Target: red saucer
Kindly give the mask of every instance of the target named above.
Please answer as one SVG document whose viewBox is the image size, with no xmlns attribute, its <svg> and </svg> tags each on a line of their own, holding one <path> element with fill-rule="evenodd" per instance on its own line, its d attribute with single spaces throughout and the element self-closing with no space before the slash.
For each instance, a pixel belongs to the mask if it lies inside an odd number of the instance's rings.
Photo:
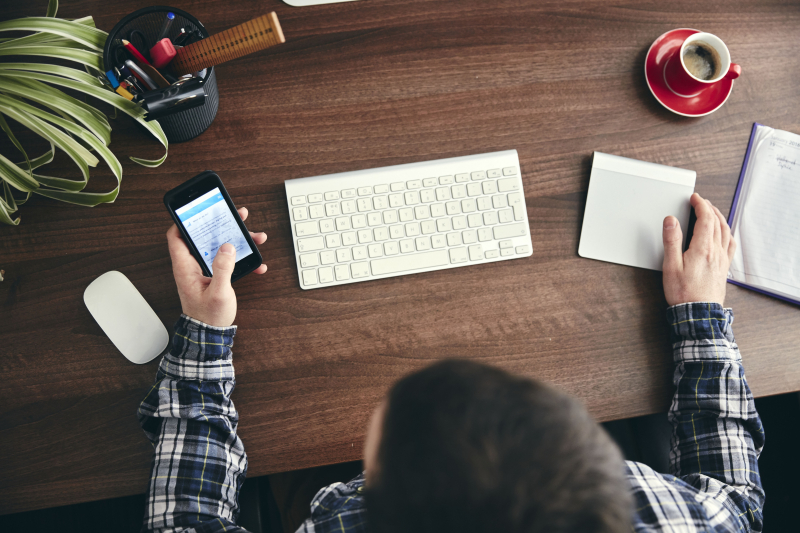
<svg viewBox="0 0 800 533">
<path fill-rule="evenodd" d="M 723 105 L 730 95 L 733 85 L 733 80 L 725 78 L 694 96 L 681 96 L 673 92 L 666 83 L 664 76 L 665 65 L 680 49 L 685 39 L 691 35 L 699 32 L 698 30 L 683 28 L 667 32 L 655 40 L 648 51 L 645 62 L 645 74 L 647 85 L 654 96 L 664 107 L 677 114 L 690 117 L 698 117 L 710 114 Z"/>
</svg>

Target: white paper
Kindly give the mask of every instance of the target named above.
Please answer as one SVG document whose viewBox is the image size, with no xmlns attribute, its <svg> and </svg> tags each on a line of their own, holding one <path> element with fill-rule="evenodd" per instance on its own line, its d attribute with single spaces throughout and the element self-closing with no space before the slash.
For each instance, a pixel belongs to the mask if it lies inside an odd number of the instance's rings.
<svg viewBox="0 0 800 533">
<path fill-rule="evenodd" d="M 800 136 L 764 126 L 758 126 L 742 184 L 732 226 L 732 234 L 739 245 L 728 276 L 732 279 L 795 299 L 800 299 Z"/>
</svg>

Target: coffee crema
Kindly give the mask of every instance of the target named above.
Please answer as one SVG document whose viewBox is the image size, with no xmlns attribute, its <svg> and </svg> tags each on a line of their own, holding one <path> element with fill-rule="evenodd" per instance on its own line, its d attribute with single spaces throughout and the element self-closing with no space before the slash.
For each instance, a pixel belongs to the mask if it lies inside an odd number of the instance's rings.
<svg viewBox="0 0 800 533">
<path fill-rule="evenodd" d="M 705 81 L 712 80 L 718 77 L 720 73 L 721 61 L 718 53 L 713 47 L 701 41 L 690 42 L 684 49 L 683 54 L 683 61 L 686 68 L 694 77 Z"/>
</svg>

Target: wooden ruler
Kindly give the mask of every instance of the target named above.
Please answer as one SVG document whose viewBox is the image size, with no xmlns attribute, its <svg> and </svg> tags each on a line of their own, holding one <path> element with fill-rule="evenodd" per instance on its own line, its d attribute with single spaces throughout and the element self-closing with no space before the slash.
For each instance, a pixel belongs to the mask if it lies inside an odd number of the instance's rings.
<svg viewBox="0 0 800 533">
<path fill-rule="evenodd" d="M 178 50 L 177 54 L 170 64 L 171 69 L 178 75 L 188 74 L 244 56 L 284 42 L 286 42 L 275 11 L 186 46 Z"/>
</svg>

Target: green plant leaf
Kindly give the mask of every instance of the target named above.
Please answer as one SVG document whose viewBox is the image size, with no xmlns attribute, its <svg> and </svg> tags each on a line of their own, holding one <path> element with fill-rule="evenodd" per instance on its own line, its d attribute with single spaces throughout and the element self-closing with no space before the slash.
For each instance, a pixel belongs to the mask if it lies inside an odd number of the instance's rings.
<svg viewBox="0 0 800 533">
<path fill-rule="evenodd" d="M 18 190 L 25 192 L 31 192 L 35 190 L 39 187 L 39 183 L 19 167 L 9 160 L 0 153 L 0 178 Z"/>
<path fill-rule="evenodd" d="M 13 133 L 4 118 L 0 114 L 0 127 L 8 136 L 11 141 L 24 156 L 29 175 L 32 177 L 32 168 L 31 163 L 26 152 Z"/>
<path fill-rule="evenodd" d="M 91 49 L 101 52 L 108 34 L 91 26 L 73 21 L 48 17 L 26 17 L 7 21 L 0 22 L 0 32 L 7 31 L 31 31 L 51 33 L 79 42 Z"/>
<path fill-rule="evenodd" d="M 102 69 L 102 53 L 90 51 L 80 50 L 59 46 L 37 45 L 32 45 L 28 46 L 6 47 L 0 49 L 0 56 L 18 55 L 23 56 L 32 55 L 73 61 L 85 64 L 98 69 Z"/>
<path fill-rule="evenodd" d="M 17 38 L 0 38 L 0 47 L 7 46 L 12 46 L 47 43 L 53 44 L 68 43 L 74 43 L 75 41 L 69 38 L 50 33 L 36 33 L 34 34 Z M 91 27 L 95 27 L 94 21 L 92 17 L 84 17 L 79 19 L 75 19 L 71 22 Z"/>
<path fill-rule="evenodd" d="M 46 13 L 46 17 L 55 17 L 56 14 L 58 9 L 59 3 L 58 5 L 58 0 L 50 0 L 48 6 L 47 12 Z"/>
<path fill-rule="evenodd" d="M 99 87 L 104 87 L 103 83 L 99 81 L 97 77 L 80 70 L 62 66 L 42 63 L 6 63 L 0 65 L 0 70 L 20 70 L 42 72 L 58 75 L 93 85 Z"/>
</svg>

